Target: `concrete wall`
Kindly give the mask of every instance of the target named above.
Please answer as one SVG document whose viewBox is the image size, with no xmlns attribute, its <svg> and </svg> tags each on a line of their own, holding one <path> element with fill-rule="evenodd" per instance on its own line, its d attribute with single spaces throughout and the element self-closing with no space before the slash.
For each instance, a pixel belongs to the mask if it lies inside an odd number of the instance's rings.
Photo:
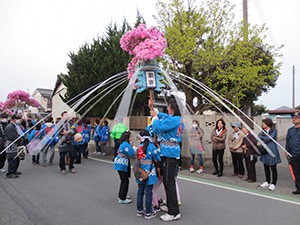
<svg viewBox="0 0 300 225">
<path fill-rule="evenodd" d="M 229 135 L 233 130 L 230 126 L 232 122 L 236 122 L 238 121 L 234 116 L 228 115 L 225 116 L 221 114 L 217 115 L 208 115 L 190 116 L 183 118 L 185 126 L 185 129 L 183 135 L 183 141 L 182 152 L 181 154 L 183 159 L 183 163 L 186 168 L 189 164 L 190 152 L 189 147 L 189 143 L 187 135 L 187 131 L 191 128 L 192 120 L 197 119 L 200 123 L 200 127 L 204 130 L 203 145 L 205 150 L 203 154 L 204 162 L 205 166 L 212 166 L 212 162 L 211 158 L 212 154 L 212 143 L 210 139 L 210 135 L 212 131 L 215 127 L 215 122 L 221 118 L 225 121 L 228 132 L 227 139 Z M 278 118 L 275 124 L 278 131 L 278 140 L 284 138 L 289 127 L 293 125 L 291 119 Z M 259 129 L 261 126 L 262 116 L 258 116 L 251 119 L 256 123 L 252 125 L 249 121 L 245 122 L 251 127 L 257 135 L 260 131 Z M 231 159 L 231 155 L 227 145 L 226 146 L 224 157 L 224 162 L 226 165 L 231 164 L 232 160 Z M 131 130 L 133 137 L 133 143 L 136 145 L 140 144 L 136 138 L 139 132 L 139 131 L 135 130 Z M 124 120 L 127 127 L 129 127 L 129 119 Z M 110 121 L 109 125 L 111 130 L 113 125 L 113 121 Z M 114 143 L 110 139 L 110 146 L 113 147 Z M 243 120 L 247 120 L 244 117 Z M 197 160 L 194 162 L 197 164 Z"/>
</svg>

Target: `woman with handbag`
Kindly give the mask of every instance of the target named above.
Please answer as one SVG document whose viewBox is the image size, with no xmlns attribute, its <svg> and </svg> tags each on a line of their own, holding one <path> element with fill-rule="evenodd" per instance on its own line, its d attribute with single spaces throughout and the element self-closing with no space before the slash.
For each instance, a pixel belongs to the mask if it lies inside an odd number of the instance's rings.
<svg viewBox="0 0 300 225">
<path fill-rule="evenodd" d="M 156 217 L 156 211 L 153 210 L 152 205 L 152 194 L 153 186 L 157 181 L 156 169 L 153 161 L 159 161 L 161 160 L 160 156 L 160 152 L 157 148 L 153 143 L 149 133 L 146 129 L 139 132 L 139 137 L 141 142 L 137 152 L 137 160 L 139 161 L 139 165 L 143 170 L 147 172 L 148 176 L 148 179 L 144 181 L 140 181 L 136 179 L 138 185 L 137 200 L 137 216 L 139 217 L 144 216 L 145 219 L 150 219 Z M 146 210 L 144 213 L 143 198 L 145 194 L 145 202 Z"/>
<path fill-rule="evenodd" d="M 131 175 L 131 166 L 129 157 L 133 157 L 135 155 L 135 151 L 131 144 L 132 139 L 131 134 L 129 131 L 123 133 L 120 139 L 120 146 L 117 152 L 117 155 L 114 160 L 114 169 L 117 170 L 121 181 L 118 196 L 118 203 L 121 204 L 128 204 L 132 202 L 133 201 L 129 198 L 127 196 L 129 185 L 129 179 Z"/>
<path fill-rule="evenodd" d="M 269 148 L 273 153 L 276 157 L 272 157 L 269 153 L 260 155 L 260 161 L 264 164 L 264 168 L 266 179 L 266 181 L 260 185 L 261 187 L 266 188 L 267 188 L 272 191 L 275 190 L 277 181 L 278 174 L 277 171 L 277 164 L 281 162 L 281 160 L 278 149 L 276 143 L 272 140 L 273 138 L 276 142 L 277 136 L 277 130 L 273 128 L 274 125 L 272 120 L 269 118 L 267 118 L 262 120 L 262 128 L 265 132 L 261 132 L 258 136 Z M 272 182 L 271 179 L 271 172 L 272 174 Z"/>
</svg>

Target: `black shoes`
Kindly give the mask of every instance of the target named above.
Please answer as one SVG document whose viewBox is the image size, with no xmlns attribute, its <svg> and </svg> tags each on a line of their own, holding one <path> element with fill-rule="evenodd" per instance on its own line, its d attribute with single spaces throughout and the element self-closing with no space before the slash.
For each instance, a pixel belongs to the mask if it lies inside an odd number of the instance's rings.
<svg viewBox="0 0 300 225">
<path fill-rule="evenodd" d="M 14 175 L 21 175 L 22 173 L 18 171 L 14 173 L 16 174 Z"/>
<path fill-rule="evenodd" d="M 294 194 L 300 194 L 300 189 L 298 189 L 292 192 Z"/>
<path fill-rule="evenodd" d="M 218 172 L 217 176 L 219 177 L 223 176 L 223 172 Z"/>
<path fill-rule="evenodd" d="M 211 174 L 213 175 L 217 175 L 219 172 L 220 171 L 215 171 Z"/>
</svg>

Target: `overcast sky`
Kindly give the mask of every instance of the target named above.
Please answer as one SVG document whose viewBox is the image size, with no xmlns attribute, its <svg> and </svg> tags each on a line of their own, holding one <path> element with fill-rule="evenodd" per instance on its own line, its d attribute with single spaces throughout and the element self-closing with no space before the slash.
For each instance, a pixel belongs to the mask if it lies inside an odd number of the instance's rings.
<svg viewBox="0 0 300 225">
<path fill-rule="evenodd" d="M 107 1 L 91 0 L 0 0 L 0 101 L 4 101 L 8 93 L 17 89 L 28 91 L 32 94 L 36 88 L 46 88 L 53 89 L 58 74 L 67 72 L 66 65 L 69 61 L 68 53 L 71 51 L 76 52 L 82 44 L 86 42 L 90 43 L 92 39 L 98 36 L 102 36 L 110 22 L 116 22 L 120 25 L 124 17 L 132 24 L 135 20 L 137 8 L 143 15 L 149 27 L 157 24 L 151 16 L 156 14 L 155 4 L 157 0 L 111 0 Z M 281 76 L 278 80 L 277 86 L 261 97 L 257 103 L 266 105 L 270 109 L 274 109 L 284 105 L 291 107 L 292 103 L 292 65 L 296 66 L 296 106 L 300 104 L 300 93 L 299 78 L 300 64 L 298 57 L 300 46 L 300 33 L 296 23 L 300 21 L 300 1 L 294 0 L 249 0 L 249 24 L 256 24 L 266 23 L 269 28 L 268 37 L 268 42 L 273 45 L 285 45 L 281 52 L 284 56 L 282 60 Z M 242 0 L 230 0 L 235 6 L 236 18 L 242 18 Z"/>
</svg>

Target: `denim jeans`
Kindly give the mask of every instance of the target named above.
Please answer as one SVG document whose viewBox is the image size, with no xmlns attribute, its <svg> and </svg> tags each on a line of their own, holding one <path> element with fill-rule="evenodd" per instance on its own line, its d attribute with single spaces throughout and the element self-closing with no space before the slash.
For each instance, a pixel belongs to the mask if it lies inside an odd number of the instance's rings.
<svg viewBox="0 0 300 225">
<path fill-rule="evenodd" d="M 203 159 L 201 154 L 196 154 L 198 158 L 199 164 L 199 166 L 203 166 Z M 191 154 L 191 166 L 194 166 L 195 156 L 195 154 Z"/>
<path fill-rule="evenodd" d="M 168 210 L 168 214 L 176 216 L 178 213 L 179 215 L 179 209 L 176 190 L 175 176 L 177 172 L 178 167 L 178 159 L 165 157 L 162 157 L 161 164 L 161 168 L 163 176 L 163 181 L 166 193 L 166 197 Z"/>
<path fill-rule="evenodd" d="M 146 214 L 150 214 L 152 211 L 152 193 L 153 185 L 147 185 L 143 183 L 144 184 L 138 184 L 137 199 L 137 211 L 143 211 L 143 201 L 144 195 L 145 193 L 145 198 Z"/>
</svg>

